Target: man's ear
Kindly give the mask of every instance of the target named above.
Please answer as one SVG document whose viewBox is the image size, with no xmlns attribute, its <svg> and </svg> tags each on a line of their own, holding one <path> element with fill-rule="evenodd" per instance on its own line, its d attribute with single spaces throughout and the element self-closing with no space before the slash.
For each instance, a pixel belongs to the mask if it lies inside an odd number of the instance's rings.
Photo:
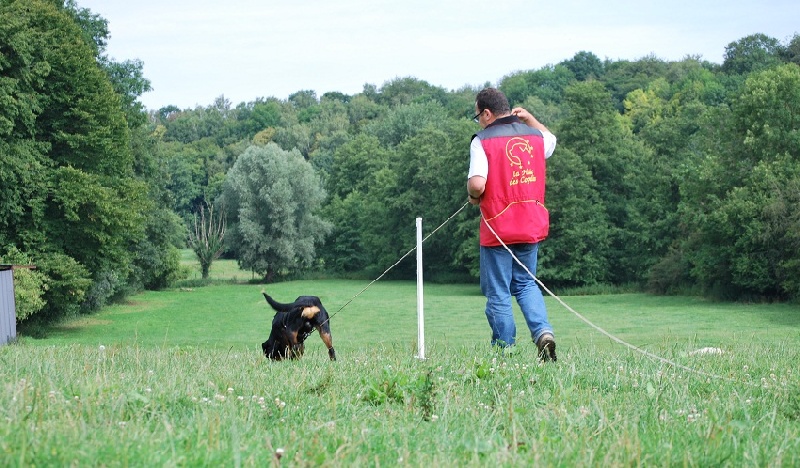
<svg viewBox="0 0 800 468">
<path fill-rule="evenodd" d="M 484 111 L 486 114 L 484 118 L 484 122 L 488 125 L 495 121 L 497 117 L 491 110 L 487 108 Z"/>
</svg>

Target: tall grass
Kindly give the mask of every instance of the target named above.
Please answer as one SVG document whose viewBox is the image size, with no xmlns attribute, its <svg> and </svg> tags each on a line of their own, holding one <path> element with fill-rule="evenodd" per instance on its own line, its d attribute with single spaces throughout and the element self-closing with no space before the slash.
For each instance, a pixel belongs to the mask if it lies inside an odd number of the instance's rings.
<svg viewBox="0 0 800 468">
<path fill-rule="evenodd" d="M 228 283 L 138 295 L 130 302 L 54 328 L 46 339 L 22 338 L 18 344 L 0 347 L 0 465 L 5 466 L 309 466 L 425 466 L 800 466 L 800 312 L 796 306 L 717 304 L 687 297 L 656 297 L 634 294 L 564 298 L 574 308 L 610 332 L 653 353 L 716 378 L 671 366 L 618 346 L 548 298 L 550 314 L 558 336 L 559 363 L 543 365 L 537 362 L 535 347 L 520 329 L 518 353 L 503 356 L 490 349 L 482 298 L 476 285 L 425 285 L 427 360 L 416 359 L 416 285 L 410 282 L 378 282 L 336 314 L 366 284 L 355 281 L 301 281 L 266 286 L 269 293 L 286 302 L 301 294 L 319 294 L 330 313 L 338 361 L 330 362 L 320 340 L 312 334 L 302 361 L 268 362 L 259 351 L 271 317 L 258 285 Z M 693 354 L 694 349 L 720 347 L 722 354 Z"/>
<path fill-rule="evenodd" d="M 425 362 L 412 357 L 405 346 L 379 344 L 352 351 L 335 364 L 318 355 L 295 362 L 269 363 L 255 349 L 242 352 L 191 346 L 109 345 L 9 346 L 0 351 L 2 367 L 0 462 L 3 466 L 63 466 L 67 465 L 156 466 L 374 465 L 513 466 L 717 466 L 796 466 L 800 460 L 800 432 L 796 344 L 785 343 L 767 347 L 750 346 L 742 339 L 734 352 L 691 360 L 693 367 L 723 375 L 733 381 L 706 379 L 659 364 L 635 354 L 581 345 L 569 348 L 555 365 L 538 365 L 531 347 L 509 357 L 494 356 L 485 346 L 433 346 Z M 681 360 L 681 356 L 661 348 L 670 357 Z"/>
</svg>

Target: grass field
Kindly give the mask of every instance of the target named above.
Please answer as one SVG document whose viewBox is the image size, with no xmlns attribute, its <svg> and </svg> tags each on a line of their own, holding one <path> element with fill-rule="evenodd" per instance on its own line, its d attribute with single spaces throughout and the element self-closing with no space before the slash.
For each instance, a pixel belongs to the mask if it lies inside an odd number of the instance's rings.
<svg viewBox="0 0 800 468">
<path fill-rule="evenodd" d="M 141 294 L 127 302 L 55 327 L 45 339 L 21 338 L 17 344 L 0 348 L 0 466 L 425 466 L 800 466 L 800 309 L 797 305 L 721 304 L 685 297 L 655 297 L 637 294 L 563 297 L 571 307 L 615 336 L 674 362 L 720 378 L 703 375 L 651 359 L 615 343 L 588 326 L 549 297 L 546 302 L 558 337 L 559 363 L 539 365 L 533 345 L 520 329 L 518 353 L 502 357 L 488 347 L 489 334 L 478 285 L 425 285 L 426 360 L 417 359 L 415 282 L 378 282 L 342 309 L 368 282 L 336 280 L 288 282 L 265 286 L 277 300 L 290 301 L 300 294 L 319 294 L 330 313 L 338 362 L 330 362 L 318 336 L 310 336 L 303 360 L 277 363 L 266 361 L 260 351 L 272 315 L 260 293 L 264 286 L 247 284 L 248 274 L 221 260 L 211 267 L 215 285 Z M 717 346 L 724 354 L 694 355 L 690 351 Z"/>
</svg>

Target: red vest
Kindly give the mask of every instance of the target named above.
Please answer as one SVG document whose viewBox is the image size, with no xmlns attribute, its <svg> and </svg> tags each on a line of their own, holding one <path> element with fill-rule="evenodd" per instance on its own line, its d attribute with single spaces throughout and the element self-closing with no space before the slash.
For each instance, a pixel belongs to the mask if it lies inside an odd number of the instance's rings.
<svg viewBox="0 0 800 468">
<path fill-rule="evenodd" d="M 488 159 L 489 172 L 480 205 L 483 216 L 505 244 L 537 243 L 547 237 L 549 229 L 549 214 L 544 205 L 545 189 L 545 156 L 543 140 L 541 132 L 522 123 L 515 117 L 507 117 L 498 120 L 476 135 L 480 140 Z M 480 228 L 480 246 L 497 246 L 502 245 L 482 220 Z"/>
</svg>

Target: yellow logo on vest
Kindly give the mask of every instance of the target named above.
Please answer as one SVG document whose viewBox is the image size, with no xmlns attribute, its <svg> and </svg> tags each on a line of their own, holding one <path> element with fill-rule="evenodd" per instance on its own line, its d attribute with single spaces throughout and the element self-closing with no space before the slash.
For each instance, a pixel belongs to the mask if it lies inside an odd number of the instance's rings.
<svg viewBox="0 0 800 468">
<path fill-rule="evenodd" d="M 508 140 L 506 147 L 506 155 L 512 167 L 517 167 L 513 170 L 511 179 L 509 185 L 514 185 L 532 183 L 536 181 L 536 177 L 532 169 L 523 167 L 523 160 L 526 166 L 530 166 L 533 155 L 533 148 L 527 139 L 520 137 L 515 137 Z M 526 153 L 528 157 L 525 158 Z"/>
</svg>

